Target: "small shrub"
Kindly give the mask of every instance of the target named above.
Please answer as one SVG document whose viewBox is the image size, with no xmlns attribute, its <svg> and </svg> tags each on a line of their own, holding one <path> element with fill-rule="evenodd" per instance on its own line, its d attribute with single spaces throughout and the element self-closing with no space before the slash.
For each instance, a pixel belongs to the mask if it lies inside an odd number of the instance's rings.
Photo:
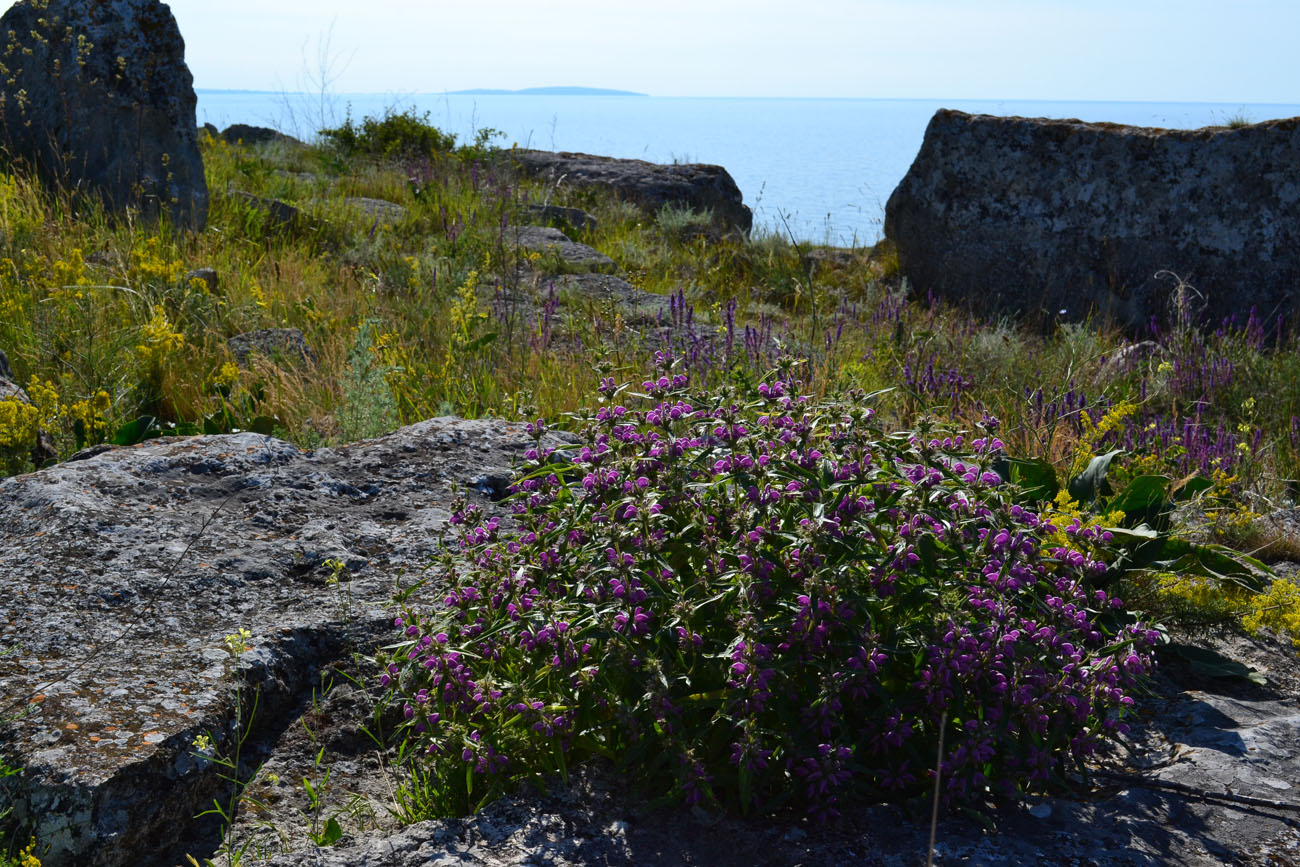
<svg viewBox="0 0 1300 867">
<path fill-rule="evenodd" d="M 412 108 L 400 113 L 390 111 L 382 118 L 367 117 L 357 126 L 349 115 L 340 127 L 320 130 L 320 136 L 347 157 L 358 155 L 386 158 L 428 156 L 451 151 L 455 145 L 455 136 L 441 131 L 428 122 L 428 112 L 418 116 Z"/>
<path fill-rule="evenodd" d="M 398 621 L 404 637 L 381 659 L 405 720 L 404 753 L 421 755 L 440 788 L 422 799 L 447 812 L 471 810 L 517 780 L 557 771 L 591 755 L 611 756 L 650 790 L 744 811 L 798 805 L 825 819 L 843 797 L 900 798 L 928 792 L 939 743 L 944 797 L 956 802 L 1043 788 L 1123 729 L 1120 718 L 1157 634 L 1141 624 L 1117 625 L 1118 600 L 1095 588 L 1110 535 L 1078 521 L 1059 528 L 1020 506 L 993 467 L 1002 444 L 988 430 L 970 439 L 951 432 L 884 433 L 862 393 L 819 404 L 801 396 L 792 361 L 746 394 L 728 390 L 691 396 L 686 378 L 661 355 L 665 370 L 633 394 L 604 379 L 600 410 L 582 417 L 582 443 L 563 455 L 543 446 L 544 421 L 528 425 L 536 441 L 513 497 L 517 534 L 461 502 L 452 516 L 460 544 L 444 558 L 445 598 L 426 609 L 407 591 Z"/>
</svg>

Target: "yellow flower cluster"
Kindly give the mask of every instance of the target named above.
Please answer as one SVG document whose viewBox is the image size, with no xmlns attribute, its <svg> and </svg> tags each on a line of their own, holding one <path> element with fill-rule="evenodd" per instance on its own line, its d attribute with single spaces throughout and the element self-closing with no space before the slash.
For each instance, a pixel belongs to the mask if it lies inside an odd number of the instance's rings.
<svg viewBox="0 0 1300 867">
<path fill-rule="evenodd" d="M 1077 520 L 1081 529 L 1096 527 L 1117 527 L 1124 521 L 1125 513 L 1121 510 L 1113 510 L 1100 516 L 1091 516 L 1081 506 L 1064 488 L 1055 497 L 1052 504 L 1043 511 L 1041 517 L 1055 526 L 1057 530 L 1045 539 L 1044 546 L 1076 548 L 1075 540 L 1064 531 Z"/>
<path fill-rule="evenodd" d="M 39 408 L 16 397 L 10 397 L 0 401 L 0 450 L 7 450 L 16 453 L 21 453 L 31 449 L 35 445 L 41 420 Z"/>
<path fill-rule="evenodd" d="M 106 431 L 108 426 L 106 415 L 111 405 L 111 397 L 106 391 L 100 390 L 92 398 L 75 402 L 66 408 L 66 413 L 75 421 L 80 423 L 83 427 L 87 441 L 96 442 L 100 439 L 100 435 Z"/>
<path fill-rule="evenodd" d="M 17 867 L 41 867 L 42 862 L 34 853 L 37 844 L 34 837 L 30 839 L 28 845 L 14 856 Z"/>
<path fill-rule="evenodd" d="M 1071 463 L 1070 476 L 1074 477 L 1083 471 L 1095 454 L 1098 444 L 1109 434 L 1122 428 L 1127 418 L 1137 412 L 1138 406 L 1130 401 L 1124 401 L 1111 408 L 1100 421 L 1094 423 L 1086 412 L 1082 413 L 1081 420 L 1083 435 L 1075 449 Z"/>
<path fill-rule="evenodd" d="M 1251 601 L 1250 610 L 1242 619 L 1243 626 L 1248 631 L 1253 633 L 1265 628 L 1287 635 L 1297 647 L 1300 647 L 1300 586 L 1292 578 L 1282 578 L 1274 581 L 1265 593 L 1256 595 Z"/>
<path fill-rule="evenodd" d="M 1204 576 L 1182 575 L 1171 573 L 1160 573 L 1155 576 L 1156 591 L 1170 602 L 1178 603 L 1178 607 L 1191 609 L 1212 615 L 1213 619 L 1238 617 L 1250 609 L 1255 595 L 1245 588 L 1232 582 L 1218 582 Z"/>
<path fill-rule="evenodd" d="M 157 369 L 167 357 L 184 346 L 184 335 L 173 330 L 173 326 L 162 307 L 155 305 L 150 321 L 141 327 L 141 342 L 136 345 L 137 354 L 141 362 L 146 368 Z"/>
<path fill-rule="evenodd" d="M 159 239 L 155 236 L 147 239 L 140 247 L 133 251 L 133 269 L 137 277 L 145 281 L 154 280 L 170 283 L 176 282 L 185 272 L 185 266 L 179 259 L 173 258 L 171 252 L 163 249 Z"/>
<path fill-rule="evenodd" d="M 220 388 L 231 387 L 237 383 L 240 377 L 240 370 L 238 366 L 232 362 L 226 362 L 223 363 L 219 371 L 214 377 L 212 381 L 213 386 Z"/>
</svg>

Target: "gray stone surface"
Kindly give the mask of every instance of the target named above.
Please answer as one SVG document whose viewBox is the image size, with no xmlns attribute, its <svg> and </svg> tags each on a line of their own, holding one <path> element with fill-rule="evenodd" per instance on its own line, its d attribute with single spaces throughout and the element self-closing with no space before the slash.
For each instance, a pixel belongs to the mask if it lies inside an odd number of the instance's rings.
<svg viewBox="0 0 1300 867">
<path fill-rule="evenodd" d="M 579 231 L 594 230 L 598 224 L 596 218 L 581 209 L 547 204 L 529 204 L 524 208 L 528 214 L 541 221 L 558 223 L 568 228 Z"/>
<path fill-rule="evenodd" d="M 259 145 L 267 143 L 281 143 L 301 146 L 304 142 L 271 128 L 245 124 L 232 124 L 220 133 L 221 137 L 229 143 L 242 143 L 246 145 Z"/>
<path fill-rule="evenodd" d="M 399 223 L 406 218 L 408 211 L 403 205 L 380 199 L 363 197 L 350 197 L 345 199 L 345 204 L 352 209 L 360 212 L 368 219 L 379 225 L 390 226 Z"/>
<path fill-rule="evenodd" d="M 168 6 L 155 0 L 19 0 L 0 19 L 0 138 L 12 153 L 34 161 L 46 176 L 70 188 L 88 188 L 102 194 L 113 210 L 135 204 L 151 214 L 166 210 L 176 224 L 202 230 L 208 210 L 208 193 L 197 142 L 193 82 L 184 60 L 184 43 Z"/>
<path fill-rule="evenodd" d="M 227 340 L 227 346 L 240 366 L 247 366 L 253 353 L 273 359 L 282 358 L 296 361 L 315 362 L 315 355 L 308 344 L 302 331 L 295 328 L 269 328 L 235 335 Z"/>
<path fill-rule="evenodd" d="M 730 174 L 721 166 L 702 164 L 661 165 L 639 160 L 622 159 L 584 154 L 520 149 L 511 152 L 511 156 L 525 173 L 546 179 L 557 186 L 606 189 L 654 214 L 666 205 L 711 212 L 716 223 L 729 230 L 748 232 L 752 225 L 752 211 L 743 203 L 742 194 Z"/>
<path fill-rule="evenodd" d="M 572 241 L 562 231 L 550 227 L 534 226 L 519 226 L 506 228 L 505 241 L 520 250 L 552 255 L 558 261 L 550 262 L 541 261 L 533 263 L 536 267 L 557 266 L 559 271 L 591 271 L 608 272 L 616 270 L 616 263 L 606 255 L 585 244 Z"/>
<path fill-rule="evenodd" d="M 934 292 L 983 311 L 1015 312 L 1032 319 L 1081 319 L 1093 313 L 1130 327 L 1144 325 L 1150 315 L 1167 313 L 1175 280 L 1155 276 L 1164 269 L 1174 272 L 1204 296 L 1205 311 L 1212 321 L 1234 312 L 1243 318 L 1253 305 L 1265 317 L 1295 313 L 1300 286 L 1300 118 L 1267 122 L 1239 129 L 1163 130 L 1061 120 L 992 117 L 941 109 L 931 120 L 918 156 L 886 206 L 885 235 L 896 246 L 903 271 L 916 291 Z"/>
<path fill-rule="evenodd" d="M 252 434 L 157 440 L 132 448 L 109 449 L 43 471 L 0 481 L 0 682 L 0 720 L 9 720 L 0 740 L 7 758 L 27 771 L 5 781 L 48 853 L 45 865 L 176 864 L 184 859 L 169 849 L 222 789 L 216 766 L 195 756 L 194 738 L 207 733 L 222 751 L 231 747 L 233 671 L 222 640 L 242 627 L 250 630 L 252 649 L 241 658 L 237 677 L 260 696 L 255 724 L 264 727 L 281 715 L 345 645 L 370 647 L 392 627 L 386 607 L 396 580 L 414 581 L 433 557 L 456 486 L 466 488 L 476 476 L 505 473 L 530 441 L 516 424 L 443 418 L 417 424 L 377 440 L 307 453 L 279 440 Z M 340 586 L 328 585 L 330 557 L 347 564 Z M 491 500 L 471 490 L 469 495 L 491 508 Z"/>
<path fill-rule="evenodd" d="M 215 268 L 208 267 L 191 270 L 185 274 L 184 281 L 187 285 L 196 280 L 201 281 L 210 293 L 218 291 L 219 287 L 219 276 Z"/>
</svg>

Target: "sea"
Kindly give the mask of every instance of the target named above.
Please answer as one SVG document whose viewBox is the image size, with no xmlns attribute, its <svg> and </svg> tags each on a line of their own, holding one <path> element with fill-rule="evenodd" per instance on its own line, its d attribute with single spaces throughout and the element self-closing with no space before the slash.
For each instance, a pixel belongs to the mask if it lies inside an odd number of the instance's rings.
<svg viewBox="0 0 1300 867">
<path fill-rule="evenodd" d="M 1192 129 L 1243 118 L 1251 122 L 1300 116 L 1300 104 L 919 99 L 693 98 L 622 95 L 288 93 L 199 89 L 197 119 L 223 128 L 232 123 L 264 124 L 309 141 L 319 129 L 391 111 L 414 111 L 466 143 L 488 128 L 501 134 L 492 140 L 499 145 L 580 152 L 660 162 L 702 162 L 722 165 L 730 172 L 755 214 L 756 231 L 777 233 L 797 242 L 863 247 L 880 239 L 886 202 L 914 159 L 930 118 L 940 107 L 985 114 L 1077 119 L 1156 127 Z"/>
</svg>

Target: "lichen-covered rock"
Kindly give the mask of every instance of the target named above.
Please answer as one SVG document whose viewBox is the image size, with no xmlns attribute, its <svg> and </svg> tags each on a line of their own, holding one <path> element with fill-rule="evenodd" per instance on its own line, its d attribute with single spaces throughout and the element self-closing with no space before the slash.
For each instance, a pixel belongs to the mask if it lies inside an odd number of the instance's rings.
<svg viewBox="0 0 1300 867">
<path fill-rule="evenodd" d="M 520 149 L 511 152 L 511 157 L 527 175 L 547 178 L 552 183 L 580 188 L 591 187 L 613 191 L 620 198 L 634 203 L 654 214 L 667 205 L 711 212 L 714 222 L 727 229 L 747 233 L 752 225 L 752 212 L 743 202 L 742 194 L 730 174 L 721 166 L 705 164 L 660 165 L 640 160 L 622 159 L 584 154 Z"/>
<path fill-rule="evenodd" d="M 1166 130 L 1055 120 L 983 116 L 942 109 L 931 120 L 918 156 L 886 206 L 885 235 L 897 248 L 902 270 L 918 292 L 931 291 L 984 311 L 1013 312 L 1031 319 L 1103 317 L 1130 327 L 1144 325 L 1152 314 L 1166 314 L 1177 279 L 1159 272 L 1170 271 L 1197 290 L 1210 317 L 1245 316 L 1253 306 L 1264 316 L 1295 313 L 1300 288 L 1300 118 L 1267 122 L 1239 129 Z"/>
<path fill-rule="evenodd" d="M 367 197 L 349 197 L 344 200 L 346 206 L 363 214 L 368 221 L 377 226 L 391 226 L 402 222 L 408 216 L 408 209 L 401 205 L 387 200 Z"/>
<path fill-rule="evenodd" d="M 533 253 L 548 254 L 553 257 L 552 261 L 537 260 L 532 264 L 564 272 L 611 272 L 617 269 L 616 263 L 608 256 L 585 244 L 573 241 L 558 229 L 540 226 L 518 226 L 508 228 L 505 233 L 505 241 L 520 250 Z"/>
<path fill-rule="evenodd" d="M 259 145 L 269 143 L 273 143 L 302 146 L 303 142 L 293 137 L 271 128 L 245 124 L 232 124 L 220 133 L 221 138 L 232 144 Z"/>
<path fill-rule="evenodd" d="M 304 362 L 315 362 L 315 354 L 311 349 L 302 331 L 295 328 L 269 328 L 239 334 L 227 339 L 227 346 L 239 365 L 248 366 L 252 355 L 259 354 L 272 359 L 280 358 Z"/>
<path fill-rule="evenodd" d="M 184 863 L 169 847 L 221 790 L 220 768 L 196 755 L 195 739 L 204 734 L 225 754 L 235 726 L 230 693 L 237 678 L 259 696 L 253 728 L 272 726 L 298 692 L 319 683 L 319 670 L 342 654 L 344 645 L 370 647 L 392 627 L 387 605 L 397 580 L 416 581 L 435 554 L 457 486 L 491 510 L 500 508 L 470 486 L 476 478 L 504 474 L 531 442 L 518 424 L 445 418 L 423 422 L 374 441 L 312 452 L 255 433 L 152 441 L 133 448 L 115 448 L 0 483 L 0 718 L 5 759 L 25 772 L 0 782 L 15 796 L 20 820 L 33 823 L 48 866 Z M 222 639 L 248 628 L 252 649 L 234 664 Z M 345 564 L 340 583 L 331 585 L 329 559 Z"/>
<path fill-rule="evenodd" d="M 86 188 L 101 194 L 113 210 L 135 205 L 149 213 L 167 212 L 175 224 L 202 230 L 208 210 L 208 193 L 197 141 L 193 81 L 184 61 L 184 43 L 168 5 L 152 0 L 19 0 L 0 19 L 0 140 L 11 153 L 33 161 L 46 177 L 71 189 Z"/>
<path fill-rule="evenodd" d="M 543 222 L 558 223 L 569 229 L 580 231 L 594 230 L 597 226 L 597 219 L 581 209 L 547 204 L 539 204 L 533 203 L 525 206 L 525 211 L 531 216 Z"/>
</svg>

